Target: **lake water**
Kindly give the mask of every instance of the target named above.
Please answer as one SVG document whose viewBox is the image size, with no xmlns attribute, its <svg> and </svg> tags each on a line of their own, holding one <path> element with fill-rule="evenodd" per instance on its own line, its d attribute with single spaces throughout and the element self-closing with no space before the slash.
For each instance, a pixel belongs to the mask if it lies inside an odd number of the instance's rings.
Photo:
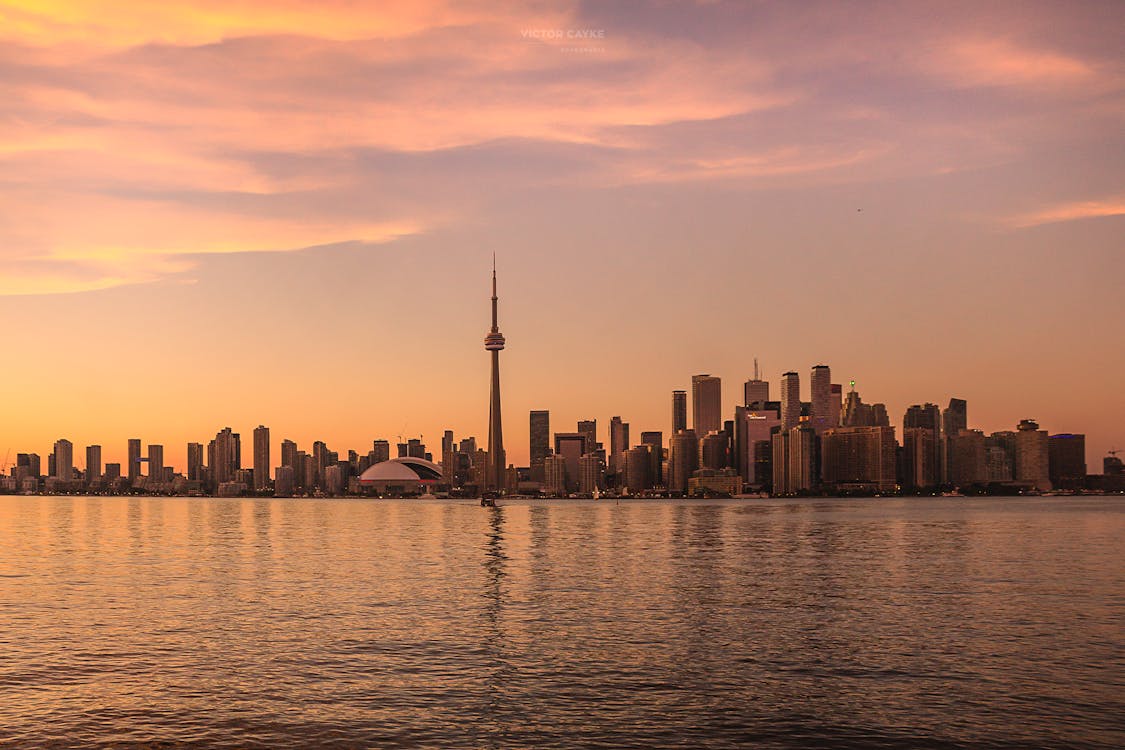
<svg viewBox="0 0 1125 750">
<path fill-rule="evenodd" d="M 471 503 L 410 501 L 0 497 L 0 747 L 453 747 L 458 748 L 589 747 L 1125 748 L 1125 498 L 830 500 L 718 502 L 526 502 L 488 510 Z"/>
</svg>

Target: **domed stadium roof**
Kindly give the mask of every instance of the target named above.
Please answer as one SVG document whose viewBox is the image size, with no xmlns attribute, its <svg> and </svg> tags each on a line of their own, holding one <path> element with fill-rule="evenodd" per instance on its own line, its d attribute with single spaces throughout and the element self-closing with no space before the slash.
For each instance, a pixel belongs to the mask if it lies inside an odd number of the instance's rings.
<svg viewBox="0 0 1125 750">
<path fill-rule="evenodd" d="M 442 477 L 441 467 L 433 462 L 413 457 L 399 457 L 373 465 L 363 472 L 359 478 L 360 484 L 391 483 L 429 483 L 441 481 Z"/>
</svg>

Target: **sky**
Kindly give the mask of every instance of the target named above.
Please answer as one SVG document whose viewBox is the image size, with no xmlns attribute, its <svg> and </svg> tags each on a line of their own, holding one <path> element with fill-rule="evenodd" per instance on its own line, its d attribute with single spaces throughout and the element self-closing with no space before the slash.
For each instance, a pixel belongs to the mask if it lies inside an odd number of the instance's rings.
<svg viewBox="0 0 1125 750">
<path fill-rule="evenodd" d="M 123 460 L 128 437 L 165 445 L 166 462 L 183 469 L 188 441 L 206 441 L 228 424 L 248 440 L 256 424 L 270 425 L 276 466 L 282 438 L 365 452 L 374 438 L 422 437 L 437 453 L 443 429 L 487 439 L 489 269 L 495 252 L 499 278 L 503 403 L 508 460 L 526 466 L 529 409 L 550 409 L 553 431 L 571 431 L 578 419 L 595 418 L 606 443 L 610 416 L 621 415 L 634 431 L 671 429 L 670 393 L 701 372 L 723 377 L 724 411 L 732 411 L 757 358 L 776 392 L 781 372 L 798 371 L 806 400 L 810 367 L 827 363 L 838 384 L 854 379 L 865 402 L 886 402 L 895 425 L 909 404 L 967 398 L 970 426 L 994 432 L 1031 417 L 1051 432 L 1086 432 L 1089 472 L 1099 472 L 1105 451 L 1125 444 L 1125 102 L 1124 5 L 1119 2 L 530 2 L 174 0 L 158 3 L 0 0 L 0 304 L 6 330 L 1 451 L 49 453 L 56 438 L 72 439 L 79 467 L 85 444 L 102 444 L 105 461 Z"/>
</svg>

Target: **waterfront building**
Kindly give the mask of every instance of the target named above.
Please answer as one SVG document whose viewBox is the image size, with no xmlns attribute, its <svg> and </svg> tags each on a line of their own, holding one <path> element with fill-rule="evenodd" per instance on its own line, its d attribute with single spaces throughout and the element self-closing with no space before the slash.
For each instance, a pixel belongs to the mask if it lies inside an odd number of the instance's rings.
<svg viewBox="0 0 1125 750">
<path fill-rule="evenodd" d="M 270 433 L 269 428 L 260 424 L 253 432 L 253 448 L 254 490 L 259 491 L 268 489 L 270 485 L 270 475 L 269 471 L 270 461 Z"/>
<path fill-rule="evenodd" d="M 529 420 L 529 464 L 531 482 L 545 483 L 544 461 L 551 452 L 550 439 L 550 414 L 548 410 L 531 410 Z"/>
<path fill-rule="evenodd" d="M 1049 435 L 1048 448 L 1049 478 L 1052 486 L 1073 489 L 1082 487 L 1087 473 L 1085 457 L 1085 434 L 1066 434 Z"/>
<path fill-rule="evenodd" d="M 203 457 L 204 447 L 201 443 L 195 442 L 188 442 L 187 447 L 186 478 L 190 481 L 203 481 L 204 465 Z"/>
<path fill-rule="evenodd" d="M 936 486 L 941 480 L 942 455 L 941 426 L 941 416 L 939 406 L 928 402 L 923 405 L 911 405 L 904 414 L 903 423 L 904 437 L 907 429 L 920 428 L 930 430 L 931 438 L 927 443 L 930 453 L 924 465 L 928 468 L 926 478 L 929 483 L 924 485 L 915 485 L 921 487 Z"/>
<path fill-rule="evenodd" d="M 555 455 L 565 459 L 567 466 L 567 492 L 574 492 L 578 490 L 579 480 L 579 459 L 592 451 L 589 432 L 575 432 L 573 433 L 556 433 L 554 437 L 555 441 L 554 449 Z"/>
<path fill-rule="evenodd" d="M 962 428 L 955 434 L 942 439 L 947 451 L 947 469 L 951 472 L 947 482 L 957 487 L 965 487 L 975 484 L 988 483 L 990 475 L 984 431 Z"/>
<path fill-rule="evenodd" d="M 441 463 L 443 479 L 443 483 L 449 486 L 453 486 L 454 482 L 456 445 L 453 430 L 445 430 L 443 434 L 441 446 Z"/>
<path fill-rule="evenodd" d="M 643 444 L 634 447 L 624 452 L 623 480 L 620 485 L 627 489 L 630 494 L 638 494 L 651 487 L 653 446 Z"/>
<path fill-rule="evenodd" d="M 822 483 L 841 491 L 889 492 L 896 488 L 896 441 L 893 427 L 866 426 L 862 427 L 836 427 L 825 430 L 821 437 Z"/>
<path fill-rule="evenodd" d="M 569 482 L 568 475 L 568 462 L 564 456 L 553 454 L 545 457 L 543 462 L 544 474 L 544 492 L 550 496 L 557 497 L 565 497 L 568 493 Z"/>
<path fill-rule="evenodd" d="M 127 476 L 131 484 L 140 477 L 140 464 L 142 455 L 141 450 L 141 439 L 128 439 L 127 446 Z"/>
<path fill-rule="evenodd" d="M 1038 490 L 1048 490 L 1052 488 L 1049 476 L 1049 462 L 1048 431 L 1040 430 L 1038 423 L 1030 419 L 1024 419 L 1017 424 L 1016 440 L 1015 481 L 1029 484 Z"/>
<path fill-rule="evenodd" d="M 935 450 L 936 440 L 933 430 L 927 427 L 905 427 L 903 431 L 903 459 L 902 482 L 905 489 L 929 489 L 937 486 L 939 467 L 937 463 Z"/>
<path fill-rule="evenodd" d="M 149 444 L 147 451 L 148 470 L 147 477 L 149 484 L 156 483 L 162 483 L 164 480 L 164 465 L 163 446 L 156 444 Z"/>
<path fill-rule="evenodd" d="M 663 486 L 664 461 L 663 433 L 659 431 L 642 431 L 641 436 L 641 444 L 648 448 L 650 457 L 650 470 L 649 477 L 650 487 Z"/>
<path fill-rule="evenodd" d="M 669 461 L 667 489 L 671 492 L 687 492 L 689 479 L 698 468 L 698 457 L 699 453 L 697 436 L 693 430 L 681 430 L 669 438 Z"/>
<path fill-rule="evenodd" d="M 814 488 L 817 463 L 817 444 L 815 432 L 809 425 L 799 425 L 787 430 L 783 428 L 772 434 L 772 485 L 774 494 L 793 494 L 810 491 Z"/>
<path fill-rule="evenodd" d="M 708 495 L 734 496 L 742 492 L 741 479 L 733 469 L 729 468 L 718 470 L 702 468 L 694 472 L 688 483 L 688 494 L 693 496 Z"/>
<path fill-rule="evenodd" d="M 942 463 L 941 474 L 943 483 L 956 483 L 953 476 L 957 473 L 954 467 L 955 458 L 951 449 L 951 442 L 958 437 L 961 430 L 967 429 L 967 400 L 956 398 L 951 398 L 948 407 L 942 412 L 941 447 L 941 459 Z M 961 473 L 960 477 L 975 473 L 979 467 L 975 467 L 967 473 Z"/>
<path fill-rule="evenodd" d="M 578 462 L 579 472 L 578 491 L 583 494 L 592 494 L 597 490 L 604 488 L 603 474 L 604 466 L 599 456 L 593 453 L 589 453 L 579 458 Z"/>
<path fill-rule="evenodd" d="M 284 464 L 276 468 L 275 472 L 274 493 L 275 497 L 291 497 L 295 491 L 295 474 L 293 465 L 289 464 Z"/>
<path fill-rule="evenodd" d="M 692 388 L 693 428 L 696 436 L 705 436 L 711 432 L 720 430 L 722 426 L 721 391 L 721 378 L 706 374 L 692 376 Z"/>
<path fill-rule="evenodd" d="M 85 477 L 87 484 L 98 482 L 102 476 L 102 447 L 99 445 L 91 445 L 86 447 L 86 472 Z"/>
<path fill-rule="evenodd" d="M 227 483 L 234 481 L 236 471 L 241 468 L 240 455 L 240 438 L 238 434 L 233 432 L 230 427 L 226 427 L 217 433 L 214 442 L 214 456 L 210 463 L 212 474 L 212 482 L 216 485 Z"/>
<path fill-rule="evenodd" d="M 69 440 L 61 439 L 55 442 L 52 455 L 54 459 L 54 470 L 51 475 L 64 482 L 71 481 L 75 478 L 75 474 L 73 462 L 73 444 Z"/>
<path fill-rule="evenodd" d="M 710 469 L 718 471 L 728 467 L 728 459 L 729 441 L 728 434 L 724 431 L 711 431 L 700 442 L 700 468 Z"/>
</svg>

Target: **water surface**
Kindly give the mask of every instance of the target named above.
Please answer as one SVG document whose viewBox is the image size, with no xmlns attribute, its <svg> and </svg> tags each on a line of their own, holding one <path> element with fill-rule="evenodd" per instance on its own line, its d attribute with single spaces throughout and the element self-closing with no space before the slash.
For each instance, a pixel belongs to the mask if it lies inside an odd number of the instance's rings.
<svg viewBox="0 0 1125 750">
<path fill-rule="evenodd" d="M 630 747 L 1115 748 L 1125 746 L 1125 506 L 1121 498 L 837 500 L 725 502 L 532 502 L 485 510 L 473 504 L 408 501 L 0 497 L 0 745 L 18 747 Z"/>
</svg>

